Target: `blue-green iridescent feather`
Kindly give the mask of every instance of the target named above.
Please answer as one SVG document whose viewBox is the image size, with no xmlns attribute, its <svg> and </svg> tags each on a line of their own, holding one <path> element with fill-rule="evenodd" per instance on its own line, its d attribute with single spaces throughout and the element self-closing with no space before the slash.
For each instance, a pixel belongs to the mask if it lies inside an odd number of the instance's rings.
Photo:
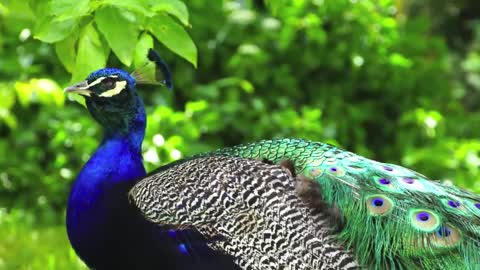
<svg viewBox="0 0 480 270">
<path fill-rule="evenodd" d="M 267 159 L 277 162 L 287 159 L 294 161 L 297 172 L 313 179 L 320 184 L 322 197 L 326 203 L 337 206 L 345 218 L 346 223 L 339 236 L 339 240 L 355 251 L 358 261 L 369 269 L 480 269 L 480 196 L 452 186 L 433 181 L 418 173 L 400 166 L 377 162 L 327 144 L 296 139 L 280 139 L 263 141 L 219 150 L 206 155 L 224 155 L 258 159 Z"/>
</svg>

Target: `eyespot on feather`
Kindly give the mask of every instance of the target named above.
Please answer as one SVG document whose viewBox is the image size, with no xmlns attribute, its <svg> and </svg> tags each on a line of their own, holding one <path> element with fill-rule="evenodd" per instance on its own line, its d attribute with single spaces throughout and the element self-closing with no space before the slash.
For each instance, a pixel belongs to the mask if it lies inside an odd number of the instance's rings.
<svg viewBox="0 0 480 270">
<path fill-rule="evenodd" d="M 391 183 L 391 181 L 389 179 L 385 178 L 379 178 L 378 181 L 379 184 L 384 185 L 390 185 Z"/>
<path fill-rule="evenodd" d="M 402 182 L 405 182 L 403 183 L 411 185 L 414 184 L 416 182 L 415 179 L 404 177 L 403 179 L 402 177 Z"/>
<path fill-rule="evenodd" d="M 387 192 L 400 193 L 404 192 L 404 189 L 401 188 L 399 183 L 397 182 L 401 181 L 395 177 L 389 177 L 385 175 L 385 176 L 379 175 L 381 176 L 373 176 L 371 181 L 373 181 L 373 182 L 378 189 L 382 190 Z"/>
<path fill-rule="evenodd" d="M 394 205 L 393 201 L 389 198 L 387 196 L 381 195 L 371 195 L 366 198 L 366 203 L 367 209 L 370 215 L 377 216 L 379 216 L 387 214 L 393 209 Z"/>
<path fill-rule="evenodd" d="M 322 160 L 317 159 L 313 161 L 309 164 L 313 167 L 320 166 L 322 162 L 320 161 Z"/>
<path fill-rule="evenodd" d="M 338 166 L 333 166 L 328 169 L 328 173 L 335 176 L 340 177 L 344 176 L 346 174 L 344 169 L 342 167 Z"/>
<path fill-rule="evenodd" d="M 480 203 L 475 203 L 474 206 L 478 209 L 480 210 Z"/>
<path fill-rule="evenodd" d="M 468 212 L 467 209 L 463 203 L 463 202 L 458 199 L 448 198 L 449 199 L 445 198 L 440 200 L 442 201 L 442 202 L 449 211 L 452 212 L 460 214 L 465 214 Z"/>
<path fill-rule="evenodd" d="M 384 165 L 382 166 L 383 170 L 390 172 L 394 171 L 394 169 L 393 168 L 389 166 Z"/>
<path fill-rule="evenodd" d="M 306 169 L 306 173 L 309 177 L 314 178 L 315 178 L 323 174 L 323 170 L 321 168 L 315 167 L 311 167 Z"/>
<path fill-rule="evenodd" d="M 413 178 L 411 177 L 403 177 L 398 181 L 401 186 L 408 189 L 413 190 L 425 191 L 425 187 L 423 183 L 422 184 L 422 180 Z"/>
<path fill-rule="evenodd" d="M 436 230 L 437 231 L 431 233 L 429 239 L 431 243 L 435 246 L 440 247 L 450 247 L 455 246 L 461 242 L 462 236 L 461 232 L 456 228 L 449 224 L 442 226 Z"/>
<path fill-rule="evenodd" d="M 439 227 L 440 223 L 440 219 L 438 215 L 432 211 L 431 210 L 423 209 L 414 209 L 409 211 L 410 220 L 413 227 L 421 231 L 426 232 L 432 232 Z"/>
<path fill-rule="evenodd" d="M 466 200 L 465 203 L 465 207 L 468 208 L 469 212 L 471 212 L 476 215 L 479 216 L 480 216 L 480 203 L 476 201 L 468 200 Z"/>
</svg>

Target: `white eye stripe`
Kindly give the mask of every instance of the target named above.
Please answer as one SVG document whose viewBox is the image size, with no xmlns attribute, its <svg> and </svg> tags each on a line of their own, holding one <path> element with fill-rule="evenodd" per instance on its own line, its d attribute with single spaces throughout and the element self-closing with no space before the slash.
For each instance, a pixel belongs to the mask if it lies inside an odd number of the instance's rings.
<svg viewBox="0 0 480 270">
<path fill-rule="evenodd" d="M 110 75 L 112 76 L 104 77 L 100 77 L 96 79 L 96 80 L 89 84 L 88 85 L 89 88 L 96 85 L 101 83 L 104 80 L 108 78 L 118 78 L 118 76 L 116 75 Z"/>
<path fill-rule="evenodd" d="M 92 82 L 93 83 L 88 84 L 88 88 L 89 88 L 96 85 L 101 83 L 103 80 L 107 78 L 108 77 L 99 77 L 99 78 Z"/>
<path fill-rule="evenodd" d="M 99 96 L 104 97 L 111 97 L 117 95 L 123 90 L 126 88 L 127 82 L 125 81 L 117 81 L 116 84 L 115 88 L 106 91 L 100 94 Z"/>
</svg>

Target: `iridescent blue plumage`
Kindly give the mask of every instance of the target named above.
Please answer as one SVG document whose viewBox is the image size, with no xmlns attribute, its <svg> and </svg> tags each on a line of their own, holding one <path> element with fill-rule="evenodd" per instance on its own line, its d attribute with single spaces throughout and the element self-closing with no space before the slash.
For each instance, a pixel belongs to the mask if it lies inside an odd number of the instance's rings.
<svg viewBox="0 0 480 270">
<path fill-rule="evenodd" d="M 125 71 L 121 69 L 115 68 L 104 68 L 93 72 L 87 77 L 87 81 L 93 81 L 98 78 L 103 77 L 107 77 L 111 75 L 119 75 L 123 78 L 127 80 L 129 86 L 131 87 L 135 87 L 136 86 L 136 82 L 135 78 L 131 76 Z"/>
<path fill-rule="evenodd" d="M 229 259 L 219 255 L 208 249 L 204 239 L 198 232 L 186 230 L 176 231 L 149 223 L 143 217 L 128 201 L 127 193 L 146 173 L 142 160 L 141 147 L 145 132 L 146 118 L 143 102 L 136 92 L 135 79 L 122 69 L 106 68 L 94 72 L 88 76 L 87 80 L 66 89 L 66 92 L 79 93 L 85 97 L 87 107 L 91 115 L 103 126 L 104 137 L 98 148 L 81 170 L 72 188 L 68 202 L 66 222 L 69 239 L 76 252 L 89 267 L 96 269 L 218 269 L 231 268 L 232 264 Z M 208 255 L 204 261 L 197 254 Z"/>
</svg>

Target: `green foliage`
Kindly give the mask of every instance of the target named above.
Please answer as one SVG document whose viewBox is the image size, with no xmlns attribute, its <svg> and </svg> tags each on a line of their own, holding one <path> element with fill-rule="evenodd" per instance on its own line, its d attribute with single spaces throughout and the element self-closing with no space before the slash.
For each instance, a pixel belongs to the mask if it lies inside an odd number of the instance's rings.
<svg viewBox="0 0 480 270">
<path fill-rule="evenodd" d="M 480 91 L 480 24 L 472 21 L 467 24 L 460 15 L 445 15 L 452 4 L 448 1 L 365 1 L 261 1 L 194 0 L 182 2 L 178 0 L 100 0 L 33 0 L 29 1 L 1 0 L 0 5 L 0 132 L 0 204 L 0 240 L 8 233 L 10 241 L 0 241 L 0 269 L 43 269 L 53 261 L 52 269 L 80 269 L 72 256 L 62 230 L 66 200 L 73 179 L 101 139 L 101 131 L 85 109 L 65 97 L 60 89 L 72 80 L 83 80 L 88 73 L 105 65 L 125 68 L 140 67 L 146 62 L 145 49 L 156 46 L 174 73 L 175 91 L 141 86 L 139 90 L 147 106 L 148 123 L 144 154 L 148 170 L 184 156 L 228 145 L 268 138 L 297 137 L 329 142 L 381 161 L 401 164 L 419 171 L 432 178 L 451 181 L 463 187 L 479 191 L 480 140 L 478 136 Z M 441 25 L 454 26 L 457 21 L 472 26 L 469 36 Z M 456 8 L 468 11 L 468 3 L 458 3 Z M 174 54 L 178 54 L 196 66 L 199 57 L 197 70 Z M 15 216 L 23 211 L 30 221 Z M 37 240 L 30 237 L 35 232 L 39 235 Z M 446 11 L 429 13 L 429 9 Z"/>
<path fill-rule="evenodd" d="M 30 1 L 30 6 L 37 22 L 35 26 L 35 38 L 47 43 L 56 43 L 58 57 L 66 68 L 73 73 L 73 81 L 84 77 L 92 71 L 105 65 L 111 49 L 121 63 L 127 66 L 131 65 L 134 53 L 140 32 L 144 32 L 155 37 L 167 47 L 196 66 L 197 60 L 197 50 L 192 40 L 181 24 L 188 26 L 188 11 L 184 3 L 178 0 L 171 0 L 159 2 L 151 0 L 105 1 L 75 0 L 46 0 L 42 1 Z M 72 62 L 75 58 L 75 69 Z M 79 46 L 75 51 L 75 45 Z M 176 20 L 168 15 L 174 16 Z"/>
<path fill-rule="evenodd" d="M 197 52 L 195 45 L 191 42 L 184 42 L 189 39 L 188 33 L 169 16 L 164 14 L 160 14 L 155 16 L 150 19 L 146 29 L 149 29 L 158 40 L 162 40 L 162 43 L 168 48 L 174 52 L 180 55 L 196 66 Z"/>
<path fill-rule="evenodd" d="M 120 60 L 123 63 L 128 66 L 132 63 L 133 51 L 137 43 L 133 42 L 125 42 L 125 40 L 132 41 L 136 41 L 139 34 L 139 31 L 134 23 L 135 23 L 134 18 L 128 18 L 126 14 L 122 14 L 119 9 L 107 6 L 107 7 L 97 10 L 95 17 L 95 22 L 99 30 L 103 35 L 112 49 Z"/>
<path fill-rule="evenodd" d="M 7 213 L 2 209 L 0 209 L 0 237 L 2 240 L 0 243 L 0 270 L 16 269 L 19 270 L 38 269 L 53 270 L 59 269 L 82 270 L 88 269 L 78 257 L 70 246 L 66 234 L 65 227 L 61 225 L 46 227 L 40 227 L 34 222 L 35 218 L 31 214 L 21 210 L 17 210 Z"/>
<path fill-rule="evenodd" d="M 75 67 L 75 72 L 72 80 L 75 81 L 83 80 L 85 78 L 90 74 L 91 70 L 96 70 L 105 66 L 107 62 L 107 54 L 105 48 L 109 48 L 103 46 L 102 41 L 99 34 L 91 22 L 81 31 L 80 36 L 78 43 L 78 49 Z"/>
</svg>

